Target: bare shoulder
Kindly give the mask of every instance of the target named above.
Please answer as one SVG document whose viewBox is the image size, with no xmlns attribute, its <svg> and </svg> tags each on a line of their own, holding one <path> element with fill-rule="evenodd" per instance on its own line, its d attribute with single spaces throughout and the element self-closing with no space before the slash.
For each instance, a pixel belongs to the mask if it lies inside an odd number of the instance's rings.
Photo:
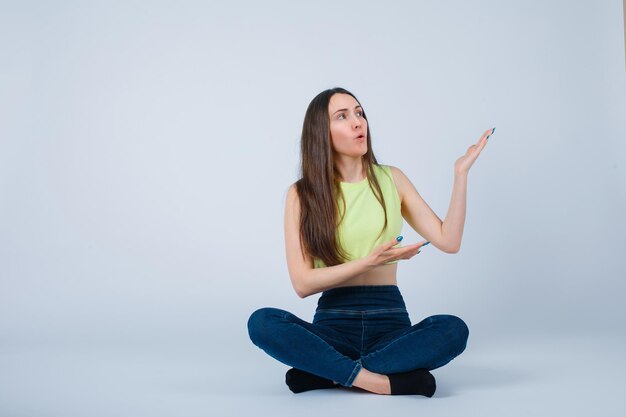
<svg viewBox="0 0 626 417">
<path fill-rule="evenodd" d="M 398 167 L 390 165 L 387 165 L 390 169 L 394 177 L 394 181 L 396 177 L 400 175 L 404 175 L 403 173 Z"/>
<path fill-rule="evenodd" d="M 392 173 L 394 177 L 394 179 L 399 176 L 401 175 L 404 176 L 404 173 L 398 167 L 390 165 L 386 165 L 390 170 Z"/>
<path fill-rule="evenodd" d="M 392 174 L 394 182 L 398 191 L 398 193 L 402 201 L 404 195 L 406 194 L 407 186 L 410 185 L 410 181 L 406 175 L 399 168 L 394 166 L 388 165 Z"/>
<path fill-rule="evenodd" d="M 285 214 L 286 218 L 293 219 L 289 222 L 295 224 L 296 219 L 300 220 L 299 219 L 300 215 L 301 207 L 300 199 L 296 183 L 292 183 L 288 188 L 286 193 L 285 202 Z"/>
<path fill-rule="evenodd" d="M 288 206 L 291 206 L 298 205 L 299 201 L 299 197 L 296 183 L 294 182 L 288 187 L 286 197 L 286 202 Z"/>
</svg>

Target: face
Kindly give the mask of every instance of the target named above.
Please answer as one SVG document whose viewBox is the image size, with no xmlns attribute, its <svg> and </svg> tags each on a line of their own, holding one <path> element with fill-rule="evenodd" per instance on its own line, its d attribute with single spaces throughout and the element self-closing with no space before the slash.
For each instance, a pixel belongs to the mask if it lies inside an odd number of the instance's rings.
<svg viewBox="0 0 626 417">
<path fill-rule="evenodd" d="M 357 100 L 350 95 L 338 93 L 333 95 L 329 102 L 329 123 L 332 146 L 336 153 L 351 157 L 362 157 L 367 151 L 367 122 L 363 115 L 363 110 Z"/>
</svg>

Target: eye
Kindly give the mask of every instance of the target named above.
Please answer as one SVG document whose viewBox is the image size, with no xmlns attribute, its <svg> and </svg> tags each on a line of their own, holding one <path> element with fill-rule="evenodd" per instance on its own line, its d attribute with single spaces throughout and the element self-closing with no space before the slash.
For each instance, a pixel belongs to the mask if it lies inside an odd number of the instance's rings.
<svg viewBox="0 0 626 417">
<path fill-rule="evenodd" d="M 339 119 L 345 118 L 345 114 L 344 113 L 340 113 L 338 116 L 338 120 Z"/>
<path fill-rule="evenodd" d="M 361 117 L 363 116 L 363 114 L 362 110 L 360 110 L 356 112 L 357 115 Z"/>
</svg>

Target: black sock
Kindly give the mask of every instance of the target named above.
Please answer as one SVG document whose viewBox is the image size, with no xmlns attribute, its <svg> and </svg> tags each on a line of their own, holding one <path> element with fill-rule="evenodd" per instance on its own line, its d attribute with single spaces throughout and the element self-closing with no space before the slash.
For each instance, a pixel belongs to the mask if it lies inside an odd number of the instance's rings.
<svg viewBox="0 0 626 417">
<path fill-rule="evenodd" d="M 286 383 L 291 391 L 294 393 L 298 393 L 310 390 L 332 388 L 339 385 L 328 379 L 320 377 L 310 373 L 294 368 L 292 368 L 286 372 Z"/>
<path fill-rule="evenodd" d="M 425 369 L 418 369 L 412 371 L 387 375 L 390 381 L 391 391 L 391 395 L 405 395 L 414 394 L 423 395 L 431 398 L 436 389 L 436 383 L 433 375 Z"/>
</svg>

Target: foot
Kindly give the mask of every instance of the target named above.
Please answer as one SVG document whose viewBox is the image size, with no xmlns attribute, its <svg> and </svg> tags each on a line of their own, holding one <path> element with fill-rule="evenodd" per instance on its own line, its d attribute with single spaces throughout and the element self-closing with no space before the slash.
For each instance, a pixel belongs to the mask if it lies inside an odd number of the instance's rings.
<svg viewBox="0 0 626 417">
<path fill-rule="evenodd" d="M 292 368 L 286 372 L 286 383 L 291 391 L 294 393 L 299 393 L 311 390 L 333 388 L 339 385 L 336 382 L 295 368 Z"/>
<path fill-rule="evenodd" d="M 385 375 L 372 372 L 362 367 L 354 380 L 352 385 L 370 392 L 383 395 L 387 395 L 391 394 L 391 387 L 389 378 Z"/>
<path fill-rule="evenodd" d="M 436 389 L 436 382 L 434 377 L 427 369 L 418 369 L 407 372 L 392 374 L 388 375 L 390 381 L 391 391 L 391 395 L 423 395 L 428 397 L 432 397 Z"/>
</svg>

